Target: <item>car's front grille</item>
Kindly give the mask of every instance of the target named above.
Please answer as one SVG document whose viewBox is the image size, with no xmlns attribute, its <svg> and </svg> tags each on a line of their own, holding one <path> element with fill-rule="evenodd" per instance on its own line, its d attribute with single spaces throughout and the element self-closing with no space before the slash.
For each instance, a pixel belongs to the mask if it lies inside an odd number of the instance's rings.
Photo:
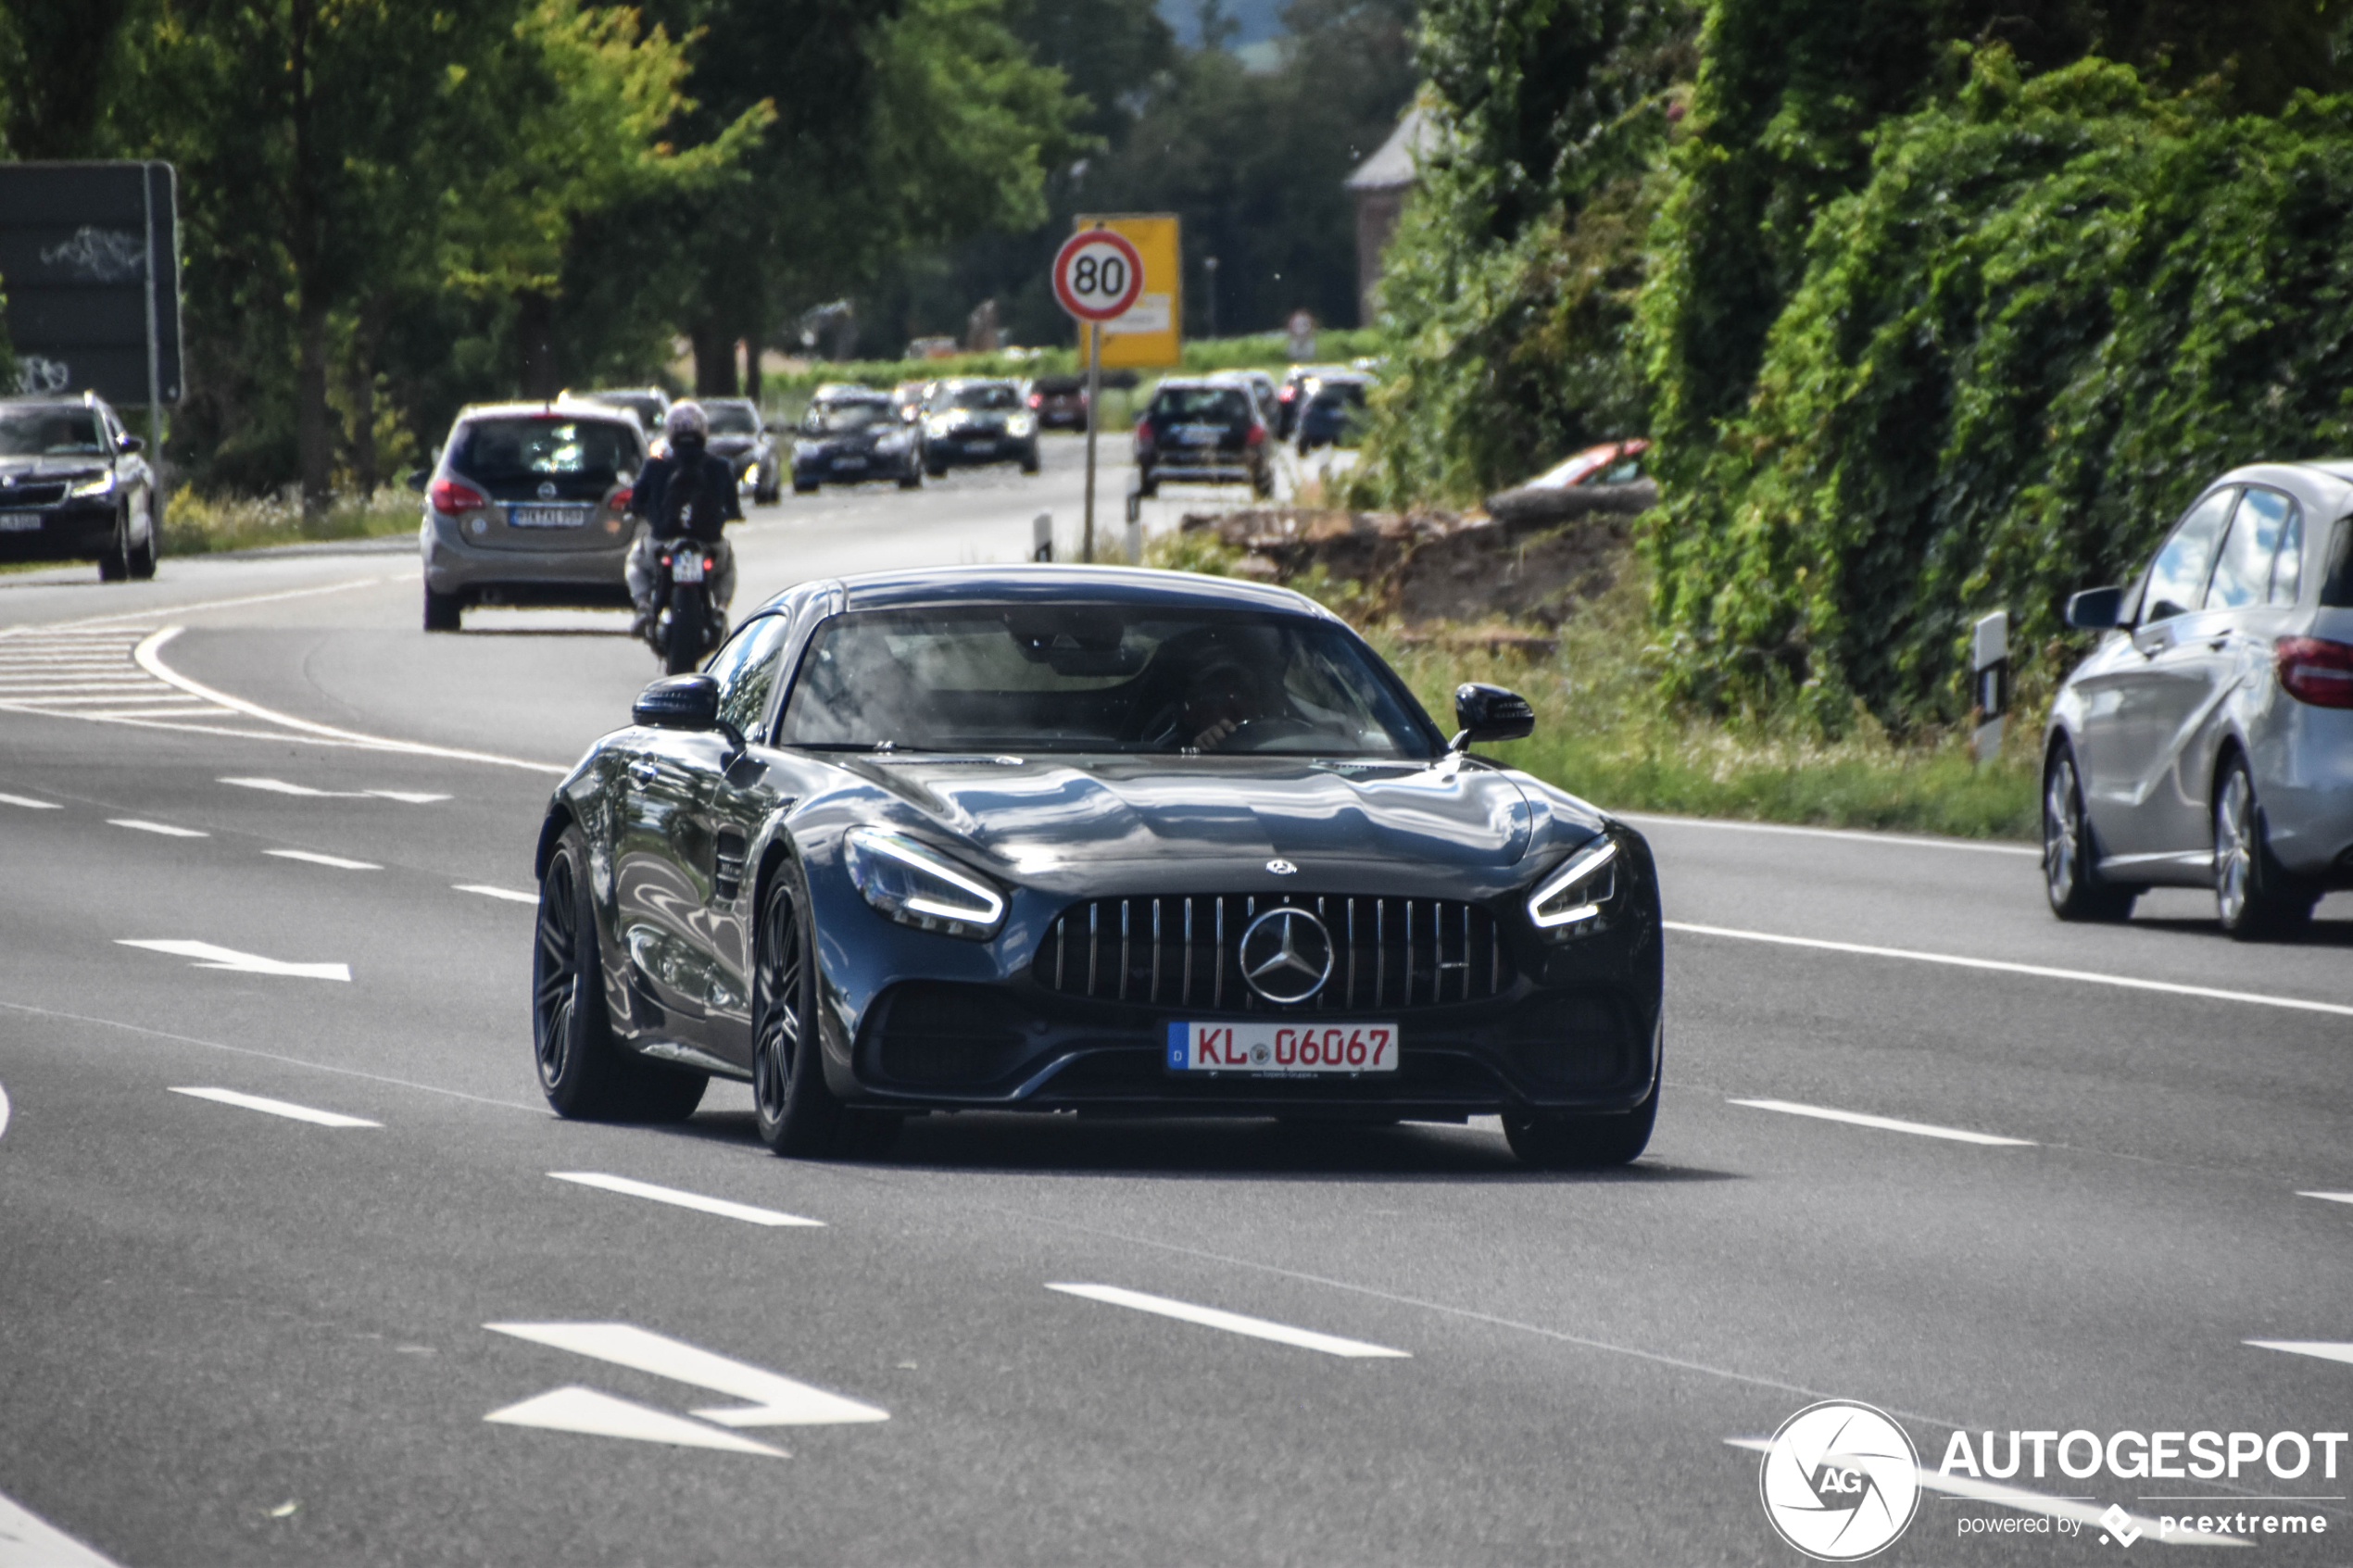
<svg viewBox="0 0 2353 1568">
<path fill-rule="evenodd" d="M 1031 966 L 1034 979 L 1049 990 L 1097 1000 L 1222 1010 L 1349 1011 L 1449 1005 L 1487 999 L 1504 991 L 1513 977 L 1493 914 L 1480 905 L 1456 900 L 1384 896 L 1172 895 L 1094 899 L 1072 906 L 1051 924 Z M 1265 911 L 1286 905 L 1313 911 L 1331 938 L 1333 962 L 1327 981 L 1305 1002 L 1281 1007 L 1259 996 L 1242 978 L 1238 947 L 1246 927 Z"/>
<path fill-rule="evenodd" d="M 62 500 L 67 493 L 64 482 L 42 483 L 23 483 L 11 486 L 0 486 L 0 509 L 7 509 L 51 506 Z"/>
</svg>

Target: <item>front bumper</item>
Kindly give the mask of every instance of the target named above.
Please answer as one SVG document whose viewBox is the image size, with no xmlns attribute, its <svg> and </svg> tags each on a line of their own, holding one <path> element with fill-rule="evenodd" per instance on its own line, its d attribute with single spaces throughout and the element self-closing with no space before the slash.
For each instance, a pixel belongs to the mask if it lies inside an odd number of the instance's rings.
<svg viewBox="0 0 2353 1568">
<path fill-rule="evenodd" d="M 928 438 L 925 449 L 926 461 L 934 468 L 990 464 L 1012 461 L 1032 463 L 1038 458 L 1034 437 L 960 433 Z"/>
<path fill-rule="evenodd" d="M 112 495 L 65 501 L 43 508 L 0 508 L 0 560 L 22 561 L 96 559 L 112 546 L 118 516 L 118 499 Z"/>
<path fill-rule="evenodd" d="M 794 482 L 804 485 L 824 483 L 858 483 L 901 477 L 912 470 L 916 460 L 910 452 L 866 451 L 833 453 L 796 459 L 793 466 Z"/>
</svg>

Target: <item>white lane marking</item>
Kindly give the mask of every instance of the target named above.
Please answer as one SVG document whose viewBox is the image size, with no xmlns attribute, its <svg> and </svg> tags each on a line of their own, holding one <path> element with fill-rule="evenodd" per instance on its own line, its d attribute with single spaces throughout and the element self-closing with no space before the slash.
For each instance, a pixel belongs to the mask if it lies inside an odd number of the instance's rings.
<svg viewBox="0 0 2353 1568">
<path fill-rule="evenodd" d="M 2353 1364 L 2353 1343 L 2295 1341 L 2269 1341 L 2249 1339 L 2243 1342 L 2250 1346 L 2349 1364 Z"/>
<path fill-rule="evenodd" d="M 10 1105 L 4 1087 L 0 1087 L 0 1135 L 5 1135 L 10 1114 Z"/>
<path fill-rule="evenodd" d="M 339 869 L 353 870 L 383 870 L 379 864 L 321 853 L 295 849 L 277 848 L 263 851 L 269 856 Z"/>
<path fill-rule="evenodd" d="M 366 748 L 484 763 L 561 775 L 571 772 L 570 766 L 544 763 L 487 753 L 385 738 L 320 724 L 272 710 L 195 682 L 163 664 L 159 651 L 185 628 L 169 625 L 143 640 L 133 651 L 134 661 L 157 678 L 215 705 L 300 733 Z"/>
<path fill-rule="evenodd" d="M 486 1414 L 484 1421 L 610 1437 L 786 1458 L 785 1450 L 659 1410 L 574 1385 L 552 1391 Z"/>
<path fill-rule="evenodd" d="M 245 953 L 199 941 L 182 939 L 116 939 L 118 944 L 199 960 L 193 967 L 263 974 L 349 982 L 351 977 L 347 964 L 290 962 Z"/>
<path fill-rule="evenodd" d="M 2068 969 L 1868 945 L 1831 941 L 1676 921 L 1662 921 L 1663 928 L 1694 935 L 2001 972 L 2349 1017 L 2353 1017 L 2353 1005 L 2294 998 Z"/>
<path fill-rule="evenodd" d="M 9 794 L 0 794 L 0 803 L 25 809 L 40 810 L 62 809 L 58 804 Z"/>
<path fill-rule="evenodd" d="M 2353 1204 L 2353 1192 L 2301 1191 L 2297 1196 L 2341 1203 Z"/>
<path fill-rule="evenodd" d="M 208 832 L 137 819 L 107 819 L 110 825 L 168 836 L 195 838 L 211 836 Z"/>
<path fill-rule="evenodd" d="M 583 1172 L 550 1172 L 550 1178 L 771 1227 L 792 1226 L 822 1227 L 824 1223 L 764 1208 L 734 1202 L 601 1173 Z"/>
<path fill-rule="evenodd" d="M 1918 835 L 1891 834 L 1861 830 L 1845 830 L 1685 817 L 1655 813 L 1614 811 L 1609 814 L 1631 822 L 1775 834 L 1838 839 L 1878 845 L 2041 857 L 2041 849 L 2033 846 Z"/>
<path fill-rule="evenodd" d="M 693 1415 L 730 1427 L 846 1424 L 888 1420 L 887 1411 L 627 1323 L 495 1323 L 483 1325 L 488 1329 L 751 1401 L 747 1407 L 695 1410 Z"/>
<path fill-rule="evenodd" d="M 2032 1147 L 2035 1141 L 1974 1132 L 1774 1099 L 1733 1098 L 1727 1102 L 1730 1104 L 1877 1129 L 1988 1146 Z"/>
<path fill-rule="evenodd" d="M 467 892 L 497 899 L 535 905 L 539 901 L 536 894 L 502 888 L 486 884 L 453 884 L 453 890 Z"/>
<path fill-rule="evenodd" d="M 1922 1467 L 1915 1467 L 1919 1486 L 1947 1495 L 2076 1522 L 2100 1532 L 2108 1529 L 2104 1509 L 2095 1503 L 2052 1496 L 1962 1475 L 1950 1474 Z M 2164 1534 L 2156 1519 L 2129 1514 L 2127 1527 L 2150 1539 L 2168 1545 L 2246 1546 L 2253 1543 L 2225 1535 Z M 1770 1450 L 1769 1440 L 1752 1437 L 1725 1438 L 1728 1446 L 1761 1454 Z"/>
<path fill-rule="evenodd" d="M 157 614 L 181 614 L 268 603 L 347 591 L 354 588 L 414 580 L 412 576 L 399 575 L 352 579 L 320 586 L 176 605 L 63 621 L 0 628 L 0 639 L 30 635 L 98 637 L 112 634 L 123 621 L 151 619 Z"/>
<path fill-rule="evenodd" d="M 0 1568 L 117 1568 L 113 1562 L 60 1531 L 5 1496 L 0 1496 Z"/>
<path fill-rule="evenodd" d="M 414 805 L 432 803 L 451 799 L 452 796 L 446 794 L 409 792 L 377 789 L 371 789 L 360 792 L 364 796 L 389 799 Z"/>
<path fill-rule="evenodd" d="M 1265 1320 L 1109 1286 L 1084 1284 L 1048 1284 L 1047 1289 L 1253 1337 L 1349 1358 L 1409 1358 L 1411 1353 L 1360 1341 L 1321 1334 Z"/>
<path fill-rule="evenodd" d="M 224 777 L 220 778 L 217 782 L 233 786 L 295 797 L 327 798 L 358 798 L 359 792 L 324 790 L 268 777 Z"/>
<path fill-rule="evenodd" d="M 338 1128 L 382 1127 L 382 1123 L 319 1110 L 285 1101 L 214 1087 L 170 1087 L 170 1092 L 323 1126 Z"/>
</svg>

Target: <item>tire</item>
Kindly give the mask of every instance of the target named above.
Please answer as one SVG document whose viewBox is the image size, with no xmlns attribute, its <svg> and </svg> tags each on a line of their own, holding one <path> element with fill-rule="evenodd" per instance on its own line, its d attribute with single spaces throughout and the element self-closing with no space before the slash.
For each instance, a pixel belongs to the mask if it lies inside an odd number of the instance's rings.
<svg viewBox="0 0 2353 1568">
<path fill-rule="evenodd" d="M 1021 474 L 1033 476 L 1040 473 L 1041 466 L 1039 456 L 1036 448 L 1032 446 L 1020 460 L 1019 467 Z"/>
<path fill-rule="evenodd" d="M 817 981 L 803 884 L 789 862 L 777 866 L 762 895 L 754 937 L 753 1012 L 753 1081 L 756 1130 L 770 1150 L 782 1157 L 816 1160 L 875 1158 L 887 1151 L 901 1120 L 890 1114 L 853 1110 L 844 1106 L 824 1080 L 817 1033 Z"/>
<path fill-rule="evenodd" d="M 798 495 L 814 495 L 820 487 L 817 483 L 806 483 L 796 477 L 792 485 L 793 492 Z"/>
<path fill-rule="evenodd" d="M 428 583 L 423 589 L 423 628 L 427 633 L 455 632 L 460 629 L 463 603 L 459 595 L 438 593 Z"/>
<path fill-rule="evenodd" d="M 159 530 L 154 500 L 150 498 L 146 513 L 147 527 L 144 541 L 131 546 L 126 556 L 131 579 L 141 581 L 152 580 L 156 573 L 159 550 Z"/>
<path fill-rule="evenodd" d="M 704 591 L 689 584 L 673 585 L 663 658 L 666 674 L 675 675 L 694 672 L 707 649 L 708 600 Z"/>
<path fill-rule="evenodd" d="M 2070 747 L 2064 741 L 2055 747 L 2045 769 L 2043 794 L 2043 861 L 2046 897 L 2054 915 L 2065 922 L 2118 923 L 2128 919 L 2140 890 L 2135 886 L 2108 884 L 2099 880 L 2095 863 L 2095 843 L 2082 804 L 2080 777 Z"/>
<path fill-rule="evenodd" d="M 923 473 L 920 468 L 911 461 L 905 472 L 897 479 L 898 486 L 903 490 L 913 490 L 921 488 L 923 482 Z"/>
<path fill-rule="evenodd" d="M 118 509 L 112 537 L 98 560 L 98 573 L 102 582 L 120 582 L 128 580 L 130 575 L 128 508 Z"/>
<path fill-rule="evenodd" d="M 1270 498 L 1274 493 L 1274 484 L 1272 473 L 1263 467 L 1252 473 L 1251 483 L 1253 496 L 1260 499 Z"/>
<path fill-rule="evenodd" d="M 1139 472 L 1138 493 L 1141 497 L 1150 498 L 1156 496 L 1159 486 L 1159 481 L 1148 469 Z"/>
<path fill-rule="evenodd" d="M 776 483 L 772 480 L 762 483 L 755 484 L 753 495 L 754 504 L 762 506 L 778 504 L 780 497 L 780 490 Z"/>
<path fill-rule="evenodd" d="M 553 1109 L 565 1119 L 673 1122 L 690 1117 L 707 1087 L 707 1076 L 648 1063 L 628 1052 L 612 1034 L 603 983 L 598 941 L 586 873 L 588 862 L 585 835 L 575 825 L 564 829 L 542 879 L 533 960 L 533 1022 L 535 1064 L 542 1088 Z"/>
<path fill-rule="evenodd" d="M 946 465 L 925 462 L 925 470 L 928 477 L 935 480 L 944 478 L 947 471 Z"/>
<path fill-rule="evenodd" d="M 1514 1153 L 1525 1165 L 1548 1170 L 1610 1168 L 1629 1164 L 1644 1151 L 1654 1130 L 1660 1091 L 1655 1082 L 1648 1098 L 1630 1112 L 1617 1114 L 1509 1116 L 1503 1118 L 1506 1138 Z"/>
<path fill-rule="evenodd" d="M 2219 774 L 2213 797 L 2214 875 L 2218 919 L 2224 932 L 2235 940 L 2247 941 L 2292 935 L 2308 924 L 2320 894 L 2317 888 L 2290 875 L 2270 852 L 2264 814 L 2245 756 L 2233 752 Z"/>
</svg>

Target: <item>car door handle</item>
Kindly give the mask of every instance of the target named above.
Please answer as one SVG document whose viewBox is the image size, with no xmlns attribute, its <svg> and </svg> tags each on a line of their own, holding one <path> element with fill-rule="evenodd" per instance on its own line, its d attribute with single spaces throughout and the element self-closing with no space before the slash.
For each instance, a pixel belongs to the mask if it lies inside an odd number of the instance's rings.
<svg viewBox="0 0 2353 1568">
<path fill-rule="evenodd" d="M 650 786 L 661 774 L 658 764 L 645 760 L 636 760 L 628 764 L 626 771 L 634 781 L 642 786 Z"/>
</svg>

